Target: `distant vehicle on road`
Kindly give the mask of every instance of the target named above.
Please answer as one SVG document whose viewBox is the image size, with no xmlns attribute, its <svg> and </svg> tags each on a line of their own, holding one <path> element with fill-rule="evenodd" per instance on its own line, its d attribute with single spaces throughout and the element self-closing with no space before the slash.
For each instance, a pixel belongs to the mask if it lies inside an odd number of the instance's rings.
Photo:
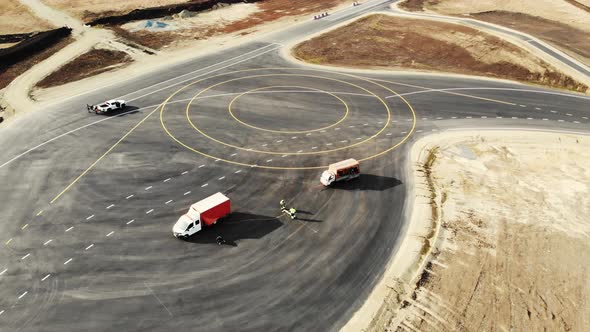
<svg viewBox="0 0 590 332">
<path fill-rule="evenodd" d="M 230 199 L 221 193 L 217 193 L 191 205 L 187 213 L 180 217 L 173 227 L 173 233 L 175 237 L 182 239 L 186 239 L 201 230 L 205 226 L 209 226 L 215 224 L 220 219 L 230 214 L 231 210 L 231 204 Z"/>
<path fill-rule="evenodd" d="M 87 109 L 90 114 L 90 112 L 94 112 L 97 114 L 101 114 L 117 110 L 121 110 L 126 108 L 126 102 L 123 100 L 109 100 L 97 105 L 88 105 L 87 103 Z"/>
<path fill-rule="evenodd" d="M 320 178 L 320 182 L 325 186 L 328 186 L 334 182 L 346 180 L 350 180 L 356 178 L 360 176 L 360 167 L 359 162 L 354 159 L 349 159 L 342 161 L 329 165 L 329 168 L 323 172 Z"/>
</svg>

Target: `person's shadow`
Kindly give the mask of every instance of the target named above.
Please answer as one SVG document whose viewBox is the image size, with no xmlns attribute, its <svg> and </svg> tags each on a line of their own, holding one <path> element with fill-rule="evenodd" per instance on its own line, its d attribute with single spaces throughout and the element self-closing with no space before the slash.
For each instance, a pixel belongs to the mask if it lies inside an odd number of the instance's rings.
<svg viewBox="0 0 590 332">
<path fill-rule="evenodd" d="M 396 178 L 369 174 L 361 174 L 358 178 L 347 181 L 335 182 L 322 190 L 351 190 L 374 191 L 382 191 L 387 190 L 402 184 L 400 180 Z"/>
<path fill-rule="evenodd" d="M 220 220 L 215 224 L 211 226 L 206 226 L 198 232 L 191 236 L 186 241 L 194 243 L 207 244 L 217 244 L 217 237 L 221 235 L 225 245 L 236 246 L 240 239 L 259 239 L 279 228 L 284 224 L 275 217 L 272 217 L 239 212 L 234 212 L 227 217 Z"/>
<path fill-rule="evenodd" d="M 308 217 L 303 217 L 306 216 L 311 216 L 315 214 L 313 213 L 308 211 L 302 210 L 297 210 L 296 217 L 295 219 L 298 220 L 308 222 L 323 222 L 323 220 L 315 219 L 311 219 Z"/>
</svg>

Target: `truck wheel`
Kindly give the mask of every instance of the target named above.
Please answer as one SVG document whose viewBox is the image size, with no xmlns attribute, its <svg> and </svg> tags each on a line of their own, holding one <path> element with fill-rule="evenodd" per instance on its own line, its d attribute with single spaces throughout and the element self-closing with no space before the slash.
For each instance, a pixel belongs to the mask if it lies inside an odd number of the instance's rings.
<svg viewBox="0 0 590 332">
<path fill-rule="evenodd" d="M 121 104 L 121 109 L 125 109 L 126 108 L 126 104 Z"/>
</svg>

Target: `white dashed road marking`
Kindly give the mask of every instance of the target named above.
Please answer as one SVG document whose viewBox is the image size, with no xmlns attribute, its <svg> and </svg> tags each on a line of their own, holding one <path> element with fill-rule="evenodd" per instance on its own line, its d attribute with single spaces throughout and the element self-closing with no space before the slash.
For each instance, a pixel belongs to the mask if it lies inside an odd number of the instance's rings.
<svg viewBox="0 0 590 332">
<path fill-rule="evenodd" d="M 166 205 L 167 205 L 173 201 L 174 200 L 169 200 L 164 203 Z"/>
<path fill-rule="evenodd" d="M 29 291 L 25 291 L 25 292 L 21 294 L 18 298 L 18 299 L 22 299 L 28 292 Z"/>
<path fill-rule="evenodd" d="M 241 172 L 241 170 L 238 170 L 234 173 L 237 174 Z"/>
<path fill-rule="evenodd" d="M 466 119 L 472 119 L 472 116 L 466 116 Z"/>
<path fill-rule="evenodd" d="M 66 265 L 72 261 L 73 259 L 74 258 L 69 258 L 68 260 L 64 262 L 64 265 Z"/>
<path fill-rule="evenodd" d="M 332 143 L 328 143 L 325 145 L 329 146 L 334 145 Z"/>
<path fill-rule="evenodd" d="M 110 209 L 116 205 L 112 204 L 108 206 L 107 205 L 106 209 Z"/>
<path fill-rule="evenodd" d="M 149 186 L 145 188 L 145 190 L 149 190 L 154 186 Z"/>
<path fill-rule="evenodd" d="M 191 191 L 188 191 L 183 194 L 185 196 L 191 193 Z"/>
<path fill-rule="evenodd" d="M 92 219 L 95 215 L 91 215 L 87 217 L 86 220 L 88 220 Z"/>
<path fill-rule="evenodd" d="M 208 183 L 206 183 L 201 186 L 202 187 L 207 187 L 208 185 Z"/>
<path fill-rule="evenodd" d="M 126 223 L 128 225 L 134 222 L 134 219 L 131 220 Z"/>
<path fill-rule="evenodd" d="M 73 226 L 71 227 L 69 227 L 69 228 L 64 231 L 67 232 L 68 232 L 74 228 Z"/>
<path fill-rule="evenodd" d="M 568 113 L 566 113 L 566 116 L 572 116 L 572 114 Z"/>
<path fill-rule="evenodd" d="M 203 164 L 204 165 L 201 165 L 197 168 L 202 168 L 206 166 Z"/>
<path fill-rule="evenodd" d="M 236 154 L 238 153 L 234 153 L 229 156 L 231 157 L 238 155 Z"/>
<path fill-rule="evenodd" d="M 134 195 L 133 194 L 128 196 L 127 195 L 126 199 L 129 199 L 133 197 Z"/>
<path fill-rule="evenodd" d="M 89 245 L 89 246 L 84 249 L 87 250 L 91 249 L 94 245 L 95 244 L 93 244 Z"/>
<path fill-rule="evenodd" d="M 481 116 L 482 119 L 486 119 L 488 117 L 486 116 Z"/>
<path fill-rule="evenodd" d="M 109 237 L 113 234 L 114 234 L 114 231 L 109 232 L 106 236 Z"/>
<path fill-rule="evenodd" d="M 317 146 L 313 146 L 315 147 L 312 147 L 312 151 L 313 150 L 317 149 Z"/>
<path fill-rule="evenodd" d="M 171 180 L 171 178 L 168 178 L 162 181 L 165 183 Z"/>
<path fill-rule="evenodd" d="M 21 260 L 23 260 L 30 256 L 30 253 L 28 253 L 22 257 Z"/>
<path fill-rule="evenodd" d="M 590 118 L 586 117 L 582 117 L 583 119 L 588 120 Z"/>
<path fill-rule="evenodd" d="M 184 175 L 188 173 L 188 171 L 185 171 L 180 174 L 183 175 Z"/>
<path fill-rule="evenodd" d="M 548 121 L 548 118 L 544 118 L 541 120 L 545 121 Z"/>
<path fill-rule="evenodd" d="M 47 274 L 46 276 L 41 279 L 41 281 L 44 281 L 51 276 L 51 274 Z"/>
<path fill-rule="evenodd" d="M 4 274 L 7 270 L 6 267 L 4 270 L 0 272 L 0 276 Z"/>
<path fill-rule="evenodd" d="M 47 241 L 43 244 L 45 246 L 51 242 L 52 242 L 52 239 L 51 239 Z"/>
<path fill-rule="evenodd" d="M 512 117 L 512 119 L 518 119 L 518 117 Z"/>
<path fill-rule="evenodd" d="M 153 212 L 154 210 L 155 209 L 151 209 L 147 211 L 146 210 L 146 214 L 149 214 Z"/>
<path fill-rule="evenodd" d="M 518 105 L 521 107 L 528 107 L 525 105 Z"/>
<path fill-rule="evenodd" d="M 564 122 L 564 120 L 562 119 L 560 119 L 556 121 L 560 122 Z"/>
<path fill-rule="evenodd" d="M 225 176 L 221 176 L 223 177 L 218 178 L 218 180 L 222 180 L 225 179 Z"/>
<path fill-rule="evenodd" d="M 537 107 L 535 107 L 535 110 L 541 110 L 541 108 Z"/>
</svg>

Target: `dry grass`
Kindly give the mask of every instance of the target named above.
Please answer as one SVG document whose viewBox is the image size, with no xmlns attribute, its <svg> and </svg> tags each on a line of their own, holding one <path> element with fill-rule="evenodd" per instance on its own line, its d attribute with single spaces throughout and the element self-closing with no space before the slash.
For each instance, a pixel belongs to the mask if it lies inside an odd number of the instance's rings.
<svg viewBox="0 0 590 332">
<path fill-rule="evenodd" d="M 0 3 L 0 34 L 10 34 L 49 30 L 55 28 L 50 24 L 44 20 L 40 19 L 31 12 L 29 10 L 27 6 L 23 5 L 17 0 L 2 0 Z"/>
<path fill-rule="evenodd" d="M 48 76 L 38 83 L 36 87 L 45 88 L 61 85 L 105 72 L 119 67 L 132 61 L 130 57 L 125 52 L 103 49 L 94 49 L 81 55 Z"/>
<path fill-rule="evenodd" d="M 441 22 L 402 18 L 383 15 L 373 15 L 327 33 L 296 46 L 293 52 L 298 59 L 318 64 L 363 68 L 382 68 L 411 69 L 425 71 L 440 71 L 471 75 L 475 75 L 514 80 L 585 92 L 588 87 L 561 73 L 551 66 L 533 55 L 499 38 L 468 27 Z"/>
</svg>

